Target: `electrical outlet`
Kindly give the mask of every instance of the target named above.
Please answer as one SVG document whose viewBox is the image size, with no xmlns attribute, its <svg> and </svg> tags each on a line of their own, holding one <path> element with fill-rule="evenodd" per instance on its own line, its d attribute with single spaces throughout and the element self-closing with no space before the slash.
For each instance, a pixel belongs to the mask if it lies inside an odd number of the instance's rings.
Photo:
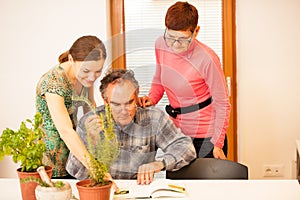
<svg viewBox="0 0 300 200">
<path fill-rule="evenodd" d="M 275 164 L 273 165 L 264 165 L 263 168 L 263 173 L 264 177 L 279 177 L 284 176 L 283 169 L 283 164 Z"/>
</svg>

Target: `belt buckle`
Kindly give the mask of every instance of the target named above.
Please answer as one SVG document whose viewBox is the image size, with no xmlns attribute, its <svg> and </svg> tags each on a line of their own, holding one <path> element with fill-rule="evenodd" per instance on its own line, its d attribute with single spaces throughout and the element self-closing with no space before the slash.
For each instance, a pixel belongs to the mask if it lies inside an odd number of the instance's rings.
<svg viewBox="0 0 300 200">
<path fill-rule="evenodd" d="M 166 105 L 165 109 L 168 114 L 175 119 L 177 117 L 178 111 L 177 111 L 170 106 L 171 105 Z"/>
</svg>

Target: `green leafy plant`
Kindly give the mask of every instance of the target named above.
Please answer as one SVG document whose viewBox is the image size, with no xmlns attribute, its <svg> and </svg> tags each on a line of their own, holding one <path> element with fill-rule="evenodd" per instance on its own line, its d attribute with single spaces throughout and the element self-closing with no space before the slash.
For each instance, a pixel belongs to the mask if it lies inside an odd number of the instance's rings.
<svg viewBox="0 0 300 200">
<path fill-rule="evenodd" d="M 57 181 L 53 182 L 53 186 L 52 186 L 47 183 L 43 181 L 39 178 L 35 177 L 27 177 L 19 180 L 21 181 L 19 182 L 23 183 L 34 182 L 41 186 L 46 187 L 51 187 L 62 188 L 65 184 L 64 185 L 63 181 Z"/>
<path fill-rule="evenodd" d="M 43 154 L 46 150 L 45 144 L 43 140 L 44 132 L 41 127 L 43 120 L 41 114 L 37 112 L 35 115 L 33 120 L 27 119 L 21 122 L 19 129 L 15 131 L 7 127 L 2 133 L 0 140 L 0 160 L 2 160 L 6 154 L 6 156 L 12 156 L 13 162 L 17 163 L 21 162 L 21 172 L 31 172 L 35 171 L 38 167 L 43 165 L 42 162 Z"/>
<path fill-rule="evenodd" d="M 118 140 L 114 128 L 114 122 L 110 106 L 107 104 L 105 107 L 105 113 L 100 113 L 100 117 L 102 122 L 100 125 L 102 130 L 101 134 L 93 135 L 90 134 L 87 127 L 87 149 L 90 154 L 88 159 L 88 163 L 89 167 L 88 171 L 91 181 L 90 186 L 101 185 L 107 185 L 109 182 L 105 179 L 106 175 L 109 171 L 110 166 L 114 163 L 118 156 L 120 151 Z M 96 114 L 96 108 L 91 104 L 89 100 L 84 97 L 79 97 L 77 96 L 72 98 L 75 101 L 82 101 L 86 103 L 94 114 Z"/>
</svg>

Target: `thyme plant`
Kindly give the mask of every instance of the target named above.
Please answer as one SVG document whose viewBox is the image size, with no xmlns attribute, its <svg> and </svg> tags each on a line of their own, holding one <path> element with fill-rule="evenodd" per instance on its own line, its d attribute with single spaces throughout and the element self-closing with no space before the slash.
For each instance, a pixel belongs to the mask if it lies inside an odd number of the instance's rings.
<svg viewBox="0 0 300 200">
<path fill-rule="evenodd" d="M 90 154 L 88 160 L 89 160 L 88 165 L 89 165 L 88 170 L 89 175 L 92 181 L 90 186 L 99 185 L 105 185 L 109 182 L 105 179 L 106 175 L 109 171 L 110 166 L 114 163 L 118 156 L 120 151 L 117 136 L 114 129 L 114 122 L 110 106 L 107 104 L 105 107 L 105 113 L 100 113 L 101 123 L 100 125 L 102 130 L 98 135 L 92 135 L 86 127 L 87 133 L 87 149 Z M 90 108 L 93 113 L 96 114 L 96 109 L 93 105 L 88 99 L 84 97 L 74 96 L 72 99 L 75 101 L 82 101 L 86 103 Z"/>
</svg>

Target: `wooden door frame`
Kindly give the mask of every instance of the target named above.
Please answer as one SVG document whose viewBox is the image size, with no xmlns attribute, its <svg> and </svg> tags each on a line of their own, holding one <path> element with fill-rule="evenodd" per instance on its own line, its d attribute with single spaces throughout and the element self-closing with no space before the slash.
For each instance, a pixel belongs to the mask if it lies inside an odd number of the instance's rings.
<svg viewBox="0 0 300 200">
<path fill-rule="evenodd" d="M 236 28 L 235 24 L 236 18 L 235 11 L 236 13 L 236 0 L 222 0 L 222 17 L 223 45 L 223 68 L 226 79 L 229 76 L 231 80 L 231 84 L 229 89 L 231 95 L 230 97 L 231 107 L 232 105 L 229 125 L 227 133 L 228 143 L 228 159 L 230 160 L 237 161 L 237 125 L 236 96 L 237 98 L 236 89 Z M 112 40 L 112 56 L 113 58 L 117 57 L 117 59 L 113 59 L 112 66 L 114 68 L 126 68 L 125 41 L 125 33 L 124 10 L 124 0 L 110 0 L 110 11 L 111 33 L 113 38 L 116 35 L 120 36 L 119 39 Z"/>
<path fill-rule="evenodd" d="M 114 38 L 111 40 L 111 44 L 112 50 L 111 48 L 112 58 L 112 68 L 126 68 L 125 39 L 125 27 L 124 6 L 124 0 L 110 0 L 110 6 L 109 4 L 110 10 L 110 16 L 111 34 L 111 38 Z"/>
<path fill-rule="evenodd" d="M 222 7 L 223 41 L 223 68 L 226 79 L 230 77 L 230 89 L 229 87 L 230 95 L 231 111 L 229 125 L 227 132 L 228 146 L 228 156 L 227 156 L 229 160 L 237 161 L 237 119 L 237 110 L 236 112 L 237 105 L 236 96 L 237 98 L 236 87 L 236 28 L 235 24 L 236 18 L 236 0 L 222 0 Z"/>
</svg>

